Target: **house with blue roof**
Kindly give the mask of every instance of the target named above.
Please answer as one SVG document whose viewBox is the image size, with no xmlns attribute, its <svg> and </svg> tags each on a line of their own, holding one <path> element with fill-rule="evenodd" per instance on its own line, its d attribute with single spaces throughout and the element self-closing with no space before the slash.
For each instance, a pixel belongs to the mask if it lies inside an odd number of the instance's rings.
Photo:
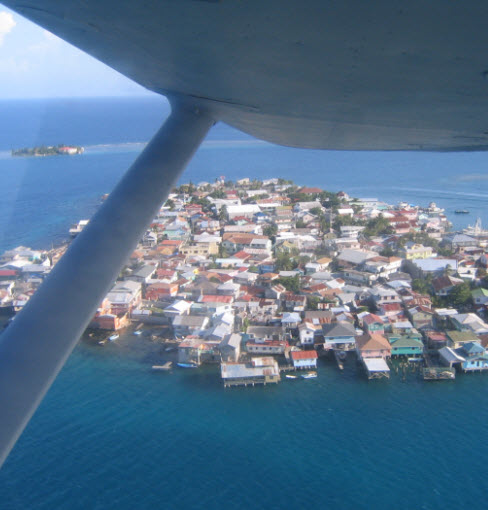
<svg viewBox="0 0 488 510">
<path fill-rule="evenodd" d="M 465 372 L 483 371 L 488 370 L 488 355 L 483 347 L 478 342 L 474 341 L 465 343 L 460 347 L 456 349 L 451 348 L 446 346 L 439 350 L 439 353 L 441 364 L 446 365 L 451 367 L 456 366 L 461 370 Z"/>
<path fill-rule="evenodd" d="M 463 356 L 465 360 L 461 364 L 461 369 L 464 371 L 477 371 L 488 370 L 488 355 L 483 347 L 477 342 L 470 342 L 465 344 L 460 348 L 458 349 L 458 353 Z"/>
</svg>

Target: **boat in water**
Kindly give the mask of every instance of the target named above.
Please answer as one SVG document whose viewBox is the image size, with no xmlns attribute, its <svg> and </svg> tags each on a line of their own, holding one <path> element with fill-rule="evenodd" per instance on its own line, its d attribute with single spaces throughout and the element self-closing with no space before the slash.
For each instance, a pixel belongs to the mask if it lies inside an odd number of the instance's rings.
<svg viewBox="0 0 488 510">
<path fill-rule="evenodd" d="M 306 373 L 300 376 L 303 378 L 306 379 L 316 378 L 317 376 L 317 372 L 313 371 Z"/>
<path fill-rule="evenodd" d="M 177 363 L 178 366 L 182 368 L 197 368 L 198 366 L 197 364 L 193 363 Z"/>
<path fill-rule="evenodd" d="M 476 236 L 486 236 L 488 235 L 488 231 L 483 229 L 482 226 L 481 218 L 478 218 L 474 226 L 469 225 L 467 228 L 463 229 L 463 233 L 467 235 Z"/>
<path fill-rule="evenodd" d="M 69 230 L 69 232 L 70 236 L 74 238 L 75 237 L 86 227 L 90 220 L 84 219 L 80 221 L 76 224 L 72 225 L 72 226 Z"/>
<path fill-rule="evenodd" d="M 454 213 L 457 214 L 469 214 L 469 211 L 465 209 L 461 209 L 463 210 L 455 210 Z"/>
<path fill-rule="evenodd" d="M 142 334 L 142 330 L 137 330 L 132 333 L 136 336 L 140 336 Z"/>
<path fill-rule="evenodd" d="M 289 379 L 298 379 L 298 376 L 297 375 L 287 374 L 285 377 Z"/>
<path fill-rule="evenodd" d="M 438 207 L 436 203 L 431 201 L 426 209 L 429 213 L 434 213 L 438 214 L 446 212 L 445 211 L 445 209 Z"/>
<path fill-rule="evenodd" d="M 119 337 L 119 335 L 118 334 L 114 334 L 112 335 L 107 339 L 112 342 L 117 340 Z"/>
</svg>

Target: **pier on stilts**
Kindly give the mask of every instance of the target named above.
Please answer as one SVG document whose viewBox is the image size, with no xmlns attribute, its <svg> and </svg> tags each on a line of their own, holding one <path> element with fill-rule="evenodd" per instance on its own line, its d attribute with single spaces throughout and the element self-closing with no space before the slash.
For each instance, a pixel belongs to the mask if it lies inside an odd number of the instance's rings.
<svg viewBox="0 0 488 510">
<path fill-rule="evenodd" d="M 424 352 L 424 358 L 425 366 L 423 369 L 423 379 L 427 381 L 442 380 L 451 380 L 455 379 L 455 370 L 453 367 L 439 366 L 434 364 L 432 359 L 428 352 Z"/>
<path fill-rule="evenodd" d="M 378 379 L 385 378 L 389 379 L 390 375 L 390 369 L 385 359 L 383 358 L 364 358 L 360 357 L 359 359 L 365 370 L 367 375 L 368 379 Z"/>
</svg>

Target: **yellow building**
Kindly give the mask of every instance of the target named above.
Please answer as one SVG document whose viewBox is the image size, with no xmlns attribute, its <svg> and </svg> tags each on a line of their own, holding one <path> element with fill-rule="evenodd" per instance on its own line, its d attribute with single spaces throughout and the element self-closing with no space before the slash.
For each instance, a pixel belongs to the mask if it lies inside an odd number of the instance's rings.
<svg viewBox="0 0 488 510">
<path fill-rule="evenodd" d="M 186 244 L 179 249 L 180 253 L 187 256 L 190 255 L 197 255 L 206 257 L 214 254 L 218 254 L 218 243 L 214 242 L 199 242 L 197 243 L 190 243 Z"/>
<path fill-rule="evenodd" d="M 423 259 L 428 258 L 433 256 L 433 251 L 432 247 L 426 246 L 419 244 L 413 244 L 409 246 L 408 245 L 404 248 L 400 250 L 401 255 L 408 260 L 419 259 Z"/>
</svg>

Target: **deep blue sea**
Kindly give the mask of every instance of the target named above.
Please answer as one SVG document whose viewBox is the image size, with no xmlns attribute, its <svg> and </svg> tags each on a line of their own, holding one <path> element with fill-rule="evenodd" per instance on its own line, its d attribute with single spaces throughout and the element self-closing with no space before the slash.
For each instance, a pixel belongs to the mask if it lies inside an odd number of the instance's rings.
<svg viewBox="0 0 488 510">
<path fill-rule="evenodd" d="M 161 509 L 406 509 L 445 510 L 468 506 L 474 510 L 485 508 L 487 487 L 485 468 L 488 451 L 486 439 L 488 377 L 481 375 L 459 376 L 454 382 L 424 383 L 414 374 L 393 374 L 391 381 L 367 382 L 352 359 L 342 373 L 330 362 L 321 362 L 318 379 L 289 381 L 264 388 L 223 389 L 216 368 L 153 374 L 149 367 L 158 360 L 158 349 L 146 339 L 127 336 L 103 349 L 80 342 L 0 472 L 0 510 Z M 164 100 L 148 99 L 41 100 L 0 102 L 0 251 L 16 246 L 48 247 L 65 239 L 70 224 L 93 214 L 102 194 L 109 192 L 168 113 Z M 458 228 L 475 222 L 478 215 L 488 225 L 488 155 L 480 153 L 465 154 L 330 152 L 296 150 L 268 145 L 220 124 L 214 128 L 188 168 L 182 181 L 211 181 L 221 174 L 232 180 L 245 176 L 261 178 L 279 176 L 304 184 L 392 202 L 405 201 L 425 206 L 432 200 L 444 208 Z M 80 157 L 11 159 L 10 148 L 60 143 L 85 145 L 87 151 Z M 454 216 L 454 209 L 469 209 L 470 215 Z"/>
</svg>

